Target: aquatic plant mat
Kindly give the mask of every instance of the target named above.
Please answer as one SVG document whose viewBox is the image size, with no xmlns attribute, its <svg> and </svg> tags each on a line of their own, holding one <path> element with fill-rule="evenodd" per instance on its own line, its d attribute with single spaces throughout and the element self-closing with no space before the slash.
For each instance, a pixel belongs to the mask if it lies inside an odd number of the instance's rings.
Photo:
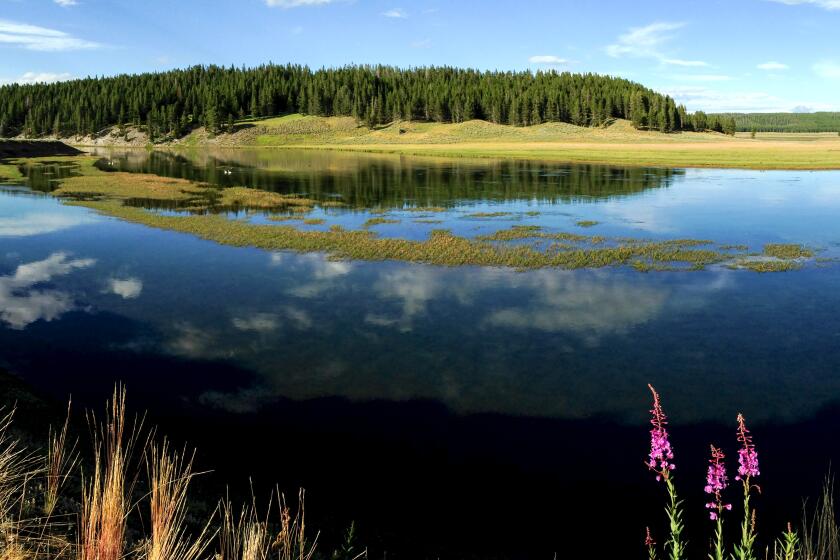
<svg viewBox="0 0 840 560">
<path fill-rule="evenodd" d="M 334 259 L 395 260 L 449 266 L 467 265 L 508 267 L 523 270 L 549 267 L 569 269 L 627 266 L 642 272 L 701 270 L 713 265 L 764 272 L 796 270 L 815 257 L 814 251 L 798 244 L 769 244 L 757 251 L 743 245 L 722 245 L 710 240 L 692 239 L 653 240 L 548 231 L 538 226 L 517 225 L 472 238 L 459 236 L 446 229 L 434 229 L 424 241 L 378 236 L 375 226 L 400 223 L 400 221 L 382 217 L 370 217 L 359 230 L 348 230 L 321 217 L 307 216 L 311 212 L 336 206 L 308 198 L 241 187 L 218 188 L 181 179 L 164 178 L 154 175 L 102 171 L 94 157 L 72 158 L 78 166 L 78 174 L 62 180 L 52 194 L 65 199 L 68 204 L 84 206 L 105 214 L 148 226 L 192 234 L 201 238 L 229 245 L 304 252 L 324 252 Z M 249 220 L 231 218 L 225 213 L 255 210 L 270 214 L 266 223 L 253 223 Z M 479 213 L 466 216 L 471 219 L 502 217 L 504 213 Z M 41 165 L 42 161 L 35 159 L 15 162 L 21 166 Z M 325 225 L 321 230 L 303 229 L 296 225 Z M 592 227 L 596 222 L 578 222 L 578 227 Z"/>
</svg>

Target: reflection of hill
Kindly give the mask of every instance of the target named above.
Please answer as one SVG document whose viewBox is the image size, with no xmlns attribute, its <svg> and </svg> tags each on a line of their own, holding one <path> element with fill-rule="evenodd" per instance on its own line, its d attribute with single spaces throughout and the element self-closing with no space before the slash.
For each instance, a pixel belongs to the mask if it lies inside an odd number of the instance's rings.
<svg viewBox="0 0 840 560">
<path fill-rule="evenodd" d="M 235 151 L 203 151 L 192 154 L 164 152 L 133 152 L 110 154 L 116 169 L 156 174 L 228 186 L 238 185 L 283 193 L 303 193 L 320 200 L 338 198 L 353 206 L 364 207 L 375 206 L 398 207 L 414 204 L 422 206 L 448 206 L 464 200 L 529 200 L 556 201 L 600 199 L 635 194 L 649 189 L 669 186 L 673 178 L 683 174 L 682 170 L 664 169 L 622 168 L 599 165 L 579 165 L 510 160 L 469 160 L 293 150 L 239 150 Z"/>
</svg>

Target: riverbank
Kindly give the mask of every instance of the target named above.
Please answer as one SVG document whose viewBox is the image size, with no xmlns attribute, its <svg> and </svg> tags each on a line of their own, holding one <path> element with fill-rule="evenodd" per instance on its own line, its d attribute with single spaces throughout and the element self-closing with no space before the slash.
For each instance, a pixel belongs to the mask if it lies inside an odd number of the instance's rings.
<svg viewBox="0 0 840 560">
<path fill-rule="evenodd" d="M 76 146 L 119 147 L 165 146 L 178 149 L 203 147 L 337 150 L 412 155 L 482 158 L 505 158 L 631 166 L 812 170 L 840 169 L 840 136 L 833 134 L 784 134 L 762 133 L 753 138 L 748 134 L 740 134 L 734 137 L 712 132 L 694 132 L 666 133 L 636 130 L 628 121 L 616 120 L 604 127 L 591 128 L 562 123 L 547 123 L 526 127 L 500 125 L 478 120 L 456 123 L 395 122 L 371 129 L 348 117 L 323 117 L 295 114 L 276 118 L 238 121 L 229 132 L 213 135 L 200 128 L 181 138 L 149 143 L 144 131 L 135 129 L 109 130 L 95 136 L 61 139 Z"/>
</svg>

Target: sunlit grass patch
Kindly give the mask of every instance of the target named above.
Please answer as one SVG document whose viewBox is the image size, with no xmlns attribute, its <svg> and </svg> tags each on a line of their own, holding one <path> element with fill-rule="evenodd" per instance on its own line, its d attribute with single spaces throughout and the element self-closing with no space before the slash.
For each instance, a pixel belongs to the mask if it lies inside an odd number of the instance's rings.
<svg viewBox="0 0 840 560">
<path fill-rule="evenodd" d="M 814 252 L 811 250 L 806 248 L 799 244 L 765 244 L 763 251 L 764 255 L 781 259 L 788 259 L 809 258 L 814 256 Z"/>
<path fill-rule="evenodd" d="M 471 218 L 491 218 L 511 216 L 511 212 L 479 212 L 477 213 L 468 214 L 464 217 Z"/>
<path fill-rule="evenodd" d="M 19 182 L 24 179 L 24 175 L 20 171 L 18 165 L 12 164 L 0 163 L 0 181 Z"/>
<path fill-rule="evenodd" d="M 312 219 L 307 219 L 303 220 L 303 223 L 307 225 L 320 225 L 325 224 L 326 220 L 322 218 L 310 218 Z"/>
<path fill-rule="evenodd" d="M 442 207 L 423 207 L 417 206 L 419 207 L 407 207 L 403 209 L 408 212 L 427 213 L 442 213 L 447 211 L 447 209 Z"/>
<path fill-rule="evenodd" d="M 576 221 L 576 225 L 580 227 L 586 228 L 593 227 L 599 224 L 600 222 L 592 220 L 582 220 L 577 222 Z"/>
<path fill-rule="evenodd" d="M 367 228 L 378 225 L 387 224 L 399 224 L 400 220 L 384 218 L 382 217 L 373 217 L 365 221 L 362 227 Z"/>
</svg>

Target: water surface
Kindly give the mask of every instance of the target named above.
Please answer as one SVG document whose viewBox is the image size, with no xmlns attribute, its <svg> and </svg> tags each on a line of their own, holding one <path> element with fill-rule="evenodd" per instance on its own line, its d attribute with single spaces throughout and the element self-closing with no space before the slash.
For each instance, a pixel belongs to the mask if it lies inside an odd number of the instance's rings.
<svg viewBox="0 0 840 560">
<path fill-rule="evenodd" d="M 702 517 L 702 458 L 711 438 L 729 438 L 735 413 L 742 411 L 756 426 L 756 437 L 768 462 L 765 499 L 777 506 L 767 524 L 797 514 L 783 510 L 818 483 L 836 450 L 808 448 L 809 460 L 794 465 L 785 458 L 793 446 L 805 446 L 840 419 L 832 411 L 840 391 L 840 265 L 815 261 L 792 273 L 760 274 L 717 266 L 701 272 L 641 273 L 628 268 L 518 271 L 475 267 L 448 268 L 396 262 L 332 261 L 321 255 L 226 247 L 181 234 L 130 224 L 62 203 L 46 194 L 56 183 L 42 173 L 27 188 L 7 187 L 0 194 L 0 364 L 58 399 L 71 392 L 86 404 L 99 403 L 118 379 L 126 381 L 134 406 L 147 408 L 170 430 L 199 444 L 219 476 L 240 480 L 253 473 L 264 484 L 305 485 L 327 520 L 359 520 L 374 549 L 408 557 L 427 555 L 461 556 L 463 552 L 544 558 L 562 547 L 558 526 L 586 538 L 595 529 L 587 518 L 607 502 L 617 518 L 615 551 L 635 555 L 640 531 L 660 520 L 658 493 L 641 466 L 646 444 L 647 383 L 654 383 L 664 395 L 677 434 L 685 484 L 696 483 L 697 515 Z M 101 165 L 228 185 L 244 185 L 345 203 L 320 211 L 328 222 L 355 227 L 382 211 L 401 222 L 376 228 L 380 234 L 421 238 L 439 226 L 470 236 L 520 223 L 590 234 L 658 239 L 697 238 L 757 247 L 770 242 L 804 243 L 829 260 L 840 253 L 840 173 L 626 169 L 503 161 L 447 160 L 319 152 L 237 150 L 228 152 L 103 152 Z M 236 216 L 264 222 L 266 215 L 250 212 Z M 584 219 L 599 222 L 589 229 L 575 225 Z M 440 207 L 425 214 L 411 211 L 417 207 Z M 506 214 L 490 218 L 473 216 L 478 212 Z M 416 223 L 419 214 L 440 224 Z"/>
</svg>

